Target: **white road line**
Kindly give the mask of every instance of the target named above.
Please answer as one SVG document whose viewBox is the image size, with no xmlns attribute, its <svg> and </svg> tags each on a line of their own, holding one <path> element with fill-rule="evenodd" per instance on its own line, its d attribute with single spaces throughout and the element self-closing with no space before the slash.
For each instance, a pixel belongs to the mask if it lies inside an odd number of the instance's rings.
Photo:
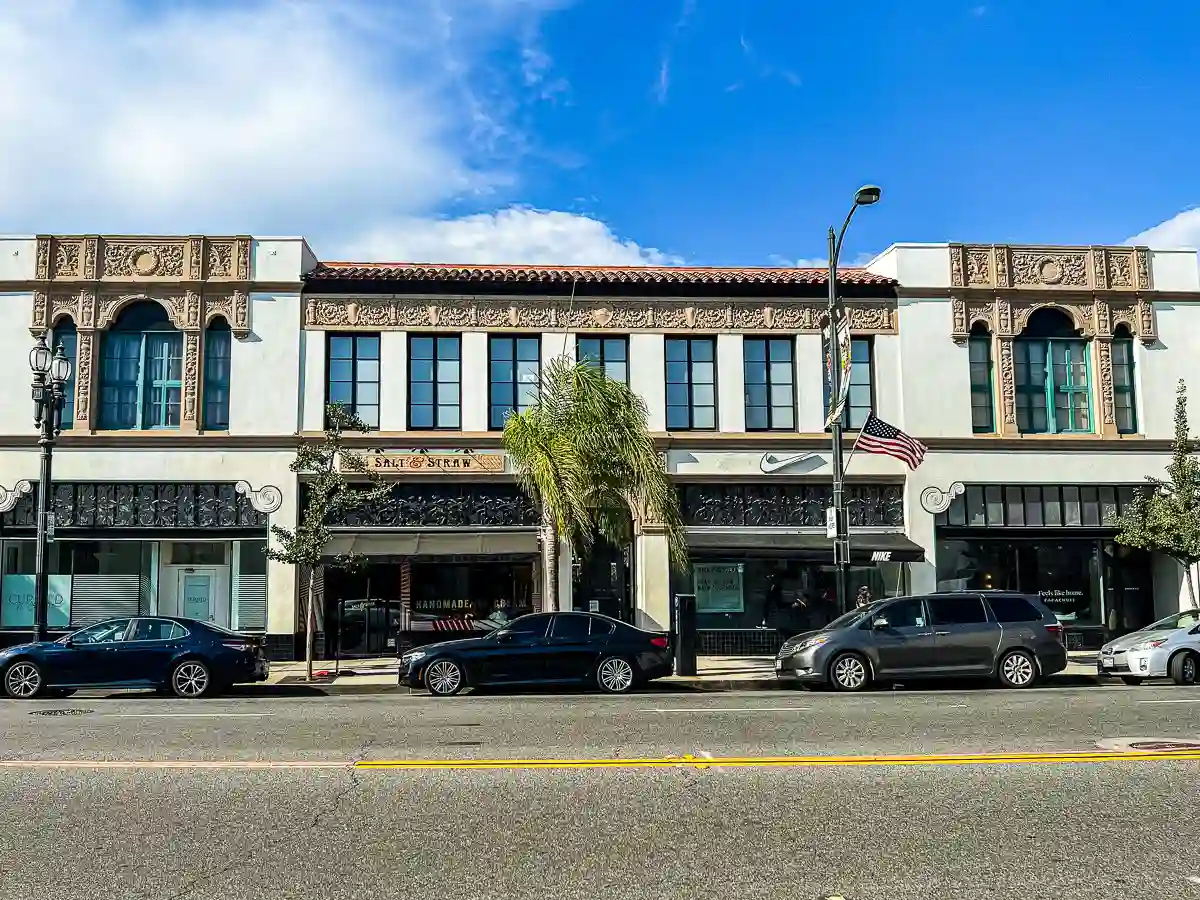
<svg viewBox="0 0 1200 900">
<path fill-rule="evenodd" d="M 131 713 L 127 714 L 103 714 L 102 718 L 255 718 L 276 715 L 273 713 Z"/>
<path fill-rule="evenodd" d="M 1155 700 L 1143 700 L 1135 701 L 1141 704 L 1191 704 L 1200 703 L 1200 699 L 1157 699 Z"/>
<path fill-rule="evenodd" d="M 727 713 L 805 711 L 810 710 L 810 707 L 744 707 L 740 708 L 653 708 L 652 712 L 663 714 L 684 713 L 717 714 Z"/>
</svg>

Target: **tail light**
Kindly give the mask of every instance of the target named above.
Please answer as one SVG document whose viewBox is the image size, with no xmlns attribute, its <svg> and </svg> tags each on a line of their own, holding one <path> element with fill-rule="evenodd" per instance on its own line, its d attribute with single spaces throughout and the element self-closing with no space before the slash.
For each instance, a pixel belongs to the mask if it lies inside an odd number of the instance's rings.
<svg viewBox="0 0 1200 900">
<path fill-rule="evenodd" d="M 257 649 L 257 645 L 242 641 L 225 641 L 221 643 L 226 648 L 240 652 L 250 652 Z"/>
<path fill-rule="evenodd" d="M 1044 625 L 1047 631 L 1047 632 L 1061 643 L 1063 639 L 1063 627 L 1058 623 Z"/>
<path fill-rule="evenodd" d="M 666 649 L 669 645 L 669 639 L 665 636 L 652 637 L 650 643 L 657 648 Z"/>
</svg>

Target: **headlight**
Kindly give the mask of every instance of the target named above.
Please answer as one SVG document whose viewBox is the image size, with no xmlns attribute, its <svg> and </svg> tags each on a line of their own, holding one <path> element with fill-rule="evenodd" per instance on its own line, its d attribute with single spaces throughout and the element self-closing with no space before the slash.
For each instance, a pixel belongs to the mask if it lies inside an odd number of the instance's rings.
<svg viewBox="0 0 1200 900">
<path fill-rule="evenodd" d="M 1138 651 L 1147 651 L 1161 646 L 1166 643 L 1166 639 L 1160 639 L 1156 640 L 1153 640 L 1141 642 L 1132 646 L 1129 650 Z"/>
<path fill-rule="evenodd" d="M 425 651 L 419 650 L 415 650 L 404 654 L 401 658 L 401 661 L 407 663 L 411 663 L 419 660 L 423 658 L 427 655 Z"/>
<path fill-rule="evenodd" d="M 791 654 L 797 654 L 814 648 L 824 644 L 828 641 L 828 637 L 821 636 L 807 639 L 789 648 Z"/>
</svg>

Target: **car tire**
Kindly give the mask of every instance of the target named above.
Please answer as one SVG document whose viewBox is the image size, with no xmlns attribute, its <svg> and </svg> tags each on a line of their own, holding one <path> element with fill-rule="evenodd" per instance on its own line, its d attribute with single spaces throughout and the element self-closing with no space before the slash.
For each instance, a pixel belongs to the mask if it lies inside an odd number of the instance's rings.
<svg viewBox="0 0 1200 900">
<path fill-rule="evenodd" d="M 180 661 L 172 669 L 169 682 L 170 691 L 177 697 L 185 699 L 196 699 L 209 695 L 214 687 L 212 674 L 208 666 L 200 659 L 191 658 Z"/>
<path fill-rule="evenodd" d="M 871 674 L 869 662 L 862 656 L 856 653 L 847 652 L 837 655 L 831 662 L 829 668 L 829 683 L 835 691 L 846 692 L 855 692 L 864 690 L 871 685 Z"/>
<path fill-rule="evenodd" d="M 1132 676 L 1122 676 L 1120 681 L 1129 686 L 1139 686 L 1143 683 L 1144 679 L 1140 677 Z"/>
<path fill-rule="evenodd" d="M 1029 688 L 1038 682 L 1038 665 L 1035 657 L 1029 651 L 1022 649 L 1016 649 L 1008 652 L 1002 656 L 997 667 L 997 674 L 1000 682 L 1005 688 L 1020 689 Z"/>
<path fill-rule="evenodd" d="M 446 657 L 441 657 L 433 660 L 426 666 L 423 678 L 426 689 L 434 696 L 445 697 L 456 695 L 466 686 L 466 674 L 461 665 L 454 660 Z"/>
<path fill-rule="evenodd" d="M 624 694 L 633 690 L 637 681 L 636 672 L 633 665 L 628 659 L 618 656 L 608 656 L 601 659 L 596 670 L 596 679 L 597 685 L 601 691 L 611 694 Z"/>
<path fill-rule="evenodd" d="M 4 671 L 3 684 L 3 689 L 6 696 L 13 699 L 34 699 L 44 694 L 45 689 L 43 677 L 40 668 L 32 660 L 21 659 L 14 662 Z"/>
<path fill-rule="evenodd" d="M 1175 684 L 1191 686 L 1196 684 L 1200 673 L 1200 661 L 1195 654 L 1189 651 L 1184 651 L 1176 655 L 1170 660 L 1169 673 Z"/>
</svg>

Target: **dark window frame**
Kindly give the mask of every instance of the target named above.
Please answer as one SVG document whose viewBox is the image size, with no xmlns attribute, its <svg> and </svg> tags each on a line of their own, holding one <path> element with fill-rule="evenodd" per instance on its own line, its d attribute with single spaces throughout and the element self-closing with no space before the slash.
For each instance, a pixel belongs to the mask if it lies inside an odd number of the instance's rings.
<svg viewBox="0 0 1200 900">
<path fill-rule="evenodd" d="M 349 332 L 327 331 L 325 341 L 325 408 L 331 405 L 330 390 L 332 384 L 331 373 L 332 352 L 334 340 L 340 338 L 349 338 L 352 342 L 350 389 L 351 399 L 349 404 L 338 402 L 355 415 L 359 416 L 358 388 L 360 381 L 358 377 L 360 362 L 375 362 L 378 368 L 376 377 L 373 382 L 377 390 L 377 397 L 374 404 L 362 404 L 366 406 L 373 406 L 376 411 L 374 424 L 363 419 L 369 430 L 379 430 L 382 404 L 382 334 L 378 332 Z M 377 342 L 378 350 L 375 358 L 359 357 L 359 341 L 373 339 Z M 324 416 L 325 425 L 328 425 L 328 417 Z M 346 383 L 339 379 L 337 383 Z M 372 383 L 369 379 L 363 383 Z M 346 361 L 338 357 L 338 361 Z"/>
<path fill-rule="evenodd" d="M 610 335 L 589 333 L 585 332 L 576 335 L 576 359 L 580 362 L 590 361 L 614 380 L 629 385 L 630 381 L 629 339 L 628 335 Z M 624 356 L 619 362 L 624 366 L 625 376 L 622 380 L 614 378 L 608 368 L 610 362 L 607 358 L 606 347 L 609 341 L 622 343 Z M 580 344 L 585 341 L 597 341 L 599 346 L 599 355 L 583 354 Z"/>
<path fill-rule="evenodd" d="M 855 410 L 863 410 L 863 406 L 853 404 L 848 395 L 846 407 L 843 411 L 842 422 L 843 431 L 858 431 L 865 424 L 867 416 L 876 408 L 876 382 L 874 369 L 875 361 L 873 335 L 860 335 L 851 337 L 851 385 L 853 389 L 854 365 L 853 355 L 855 346 L 865 346 L 867 350 L 867 359 L 865 365 L 868 374 L 869 404 L 866 408 L 861 422 L 855 423 L 855 417 L 850 414 Z M 830 386 L 827 374 L 827 362 L 829 351 L 827 340 L 822 338 L 821 375 L 823 387 L 823 417 L 828 418 L 831 399 Z M 825 431 L 831 430 L 826 426 Z"/>
<path fill-rule="evenodd" d="M 796 359 L 794 338 L 759 335 L 745 335 L 743 339 L 743 371 L 745 430 L 749 432 L 796 431 L 798 418 L 798 399 L 796 385 Z M 787 385 L 791 390 L 790 423 L 776 425 L 775 420 L 775 412 L 784 406 L 771 403 L 773 388 L 777 387 L 771 377 L 772 364 L 771 349 L 774 342 L 788 347 L 788 364 L 789 380 Z M 747 343 L 761 343 L 763 347 L 763 357 L 761 364 L 764 371 L 764 381 L 754 383 L 765 386 L 767 393 L 767 405 L 751 404 L 749 394 L 750 383 L 746 376 L 751 365 L 757 365 L 761 362 L 756 360 L 752 362 L 746 352 Z M 767 414 L 767 427 L 751 427 L 749 411 L 753 409 L 765 409 Z"/>
<path fill-rule="evenodd" d="M 1124 326 L 1119 326 L 1119 334 L 1114 335 L 1110 349 L 1113 372 L 1113 399 L 1115 424 L 1119 434 L 1137 434 L 1139 427 L 1136 401 L 1137 397 L 1135 381 L 1136 369 L 1134 338 Z M 1119 385 L 1117 375 L 1119 369 L 1124 369 L 1125 385 Z M 1119 345 L 1125 357 L 1124 362 L 1118 362 L 1116 351 Z M 1125 397 L 1128 405 L 1124 407 L 1117 404 L 1118 397 Z M 1122 423 L 1123 415 L 1127 411 L 1127 421 Z"/>
<path fill-rule="evenodd" d="M 208 324 L 204 331 L 203 400 L 202 430 L 228 431 L 230 426 L 230 416 L 232 377 L 232 347 L 233 339 L 231 327 L 223 317 L 219 317 Z M 214 373 L 215 366 L 213 348 L 218 336 L 223 339 L 225 354 L 220 358 L 225 364 L 223 378 Z M 218 391 L 223 391 L 223 398 L 214 400 L 214 394 Z"/>
<path fill-rule="evenodd" d="M 990 434 L 996 432 L 996 413 L 993 347 L 993 336 L 988 332 L 979 332 L 973 331 L 968 338 L 968 362 L 971 396 L 972 434 Z M 976 412 L 986 410 L 986 422 L 977 421 Z M 983 359 L 977 361 L 974 357 L 976 348 L 982 348 Z M 977 366 L 984 368 L 983 377 L 979 377 Z M 986 406 L 980 401 L 986 397 Z"/>
<path fill-rule="evenodd" d="M 664 383 L 668 397 L 665 406 L 667 431 L 710 432 L 718 432 L 720 425 L 718 354 L 718 343 L 715 336 L 705 336 L 675 336 L 666 338 L 664 344 Z M 710 362 L 713 367 L 713 376 L 711 385 L 713 393 L 713 425 L 709 427 L 699 427 L 695 425 L 696 411 L 695 394 L 696 380 L 694 374 L 694 367 L 697 361 L 694 357 L 693 350 L 694 344 L 704 343 L 712 347 L 711 360 L 700 360 L 700 362 Z M 670 382 L 668 374 L 670 361 L 667 349 L 672 342 L 684 343 L 687 348 L 687 357 L 685 362 L 687 371 L 687 407 L 669 404 L 669 388 L 677 382 Z M 672 426 L 670 419 L 670 410 L 686 408 L 688 425 L 682 427 Z M 708 408 L 707 403 L 700 408 Z"/>
<path fill-rule="evenodd" d="M 410 333 L 408 336 L 406 385 L 407 387 L 406 422 L 408 430 L 437 431 L 462 431 L 462 394 L 463 384 L 462 335 L 458 333 Z M 455 339 L 458 347 L 458 401 L 454 405 L 458 412 L 458 424 L 454 426 L 442 426 L 437 424 L 437 413 L 439 406 L 448 406 L 452 405 L 439 403 L 439 385 L 450 383 L 438 381 L 439 343 L 443 339 Z M 414 404 L 412 397 L 413 375 L 413 341 L 421 339 L 431 339 L 433 343 L 432 404 Z M 433 425 L 417 427 L 413 425 L 413 405 L 430 406 L 433 412 Z"/>
<path fill-rule="evenodd" d="M 513 404 L 503 407 L 508 411 L 521 412 L 532 407 L 533 403 L 521 405 L 518 386 L 523 383 L 519 380 L 518 363 L 534 361 L 519 359 L 518 354 L 519 341 L 530 340 L 536 342 L 537 356 L 538 392 L 540 396 L 540 384 L 542 373 L 542 347 L 540 334 L 496 334 L 488 333 L 487 338 L 488 392 L 488 431 L 503 431 L 503 424 L 493 424 L 493 411 L 500 406 L 495 400 L 495 387 L 499 384 L 511 384 Z M 497 382 L 492 376 L 494 341 L 511 341 L 513 373 L 511 382 Z M 507 418 L 508 412 L 503 417 Z"/>
</svg>

